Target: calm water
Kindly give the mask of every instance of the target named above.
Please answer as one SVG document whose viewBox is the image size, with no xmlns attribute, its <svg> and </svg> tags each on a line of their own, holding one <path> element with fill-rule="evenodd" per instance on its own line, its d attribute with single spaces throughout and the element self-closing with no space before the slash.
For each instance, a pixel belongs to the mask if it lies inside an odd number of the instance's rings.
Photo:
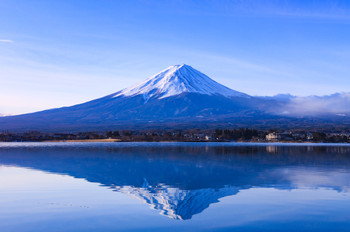
<svg viewBox="0 0 350 232">
<path fill-rule="evenodd" d="M 350 231 L 350 146 L 324 145 L 269 145 L 201 143 L 0 143 L 0 228 L 1 232 L 12 231 L 143 231 L 268 231 Z"/>
</svg>

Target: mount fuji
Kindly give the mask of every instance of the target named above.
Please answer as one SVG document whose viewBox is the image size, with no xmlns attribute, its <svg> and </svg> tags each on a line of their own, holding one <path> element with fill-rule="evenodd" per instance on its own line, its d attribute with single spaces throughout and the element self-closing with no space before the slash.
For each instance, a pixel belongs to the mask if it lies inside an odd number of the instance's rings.
<svg viewBox="0 0 350 232">
<path fill-rule="evenodd" d="M 151 98 L 158 99 L 179 95 L 183 93 L 194 93 L 206 95 L 214 95 L 228 97 L 250 97 L 247 95 L 228 88 L 218 83 L 202 73 L 187 65 L 183 64 L 184 65 L 177 65 L 171 66 L 141 83 L 133 87 L 121 91 L 115 94 L 114 97 L 122 96 L 127 97 L 141 95 L 147 100 Z"/>
<path fill-rule="evenodd" d="M 279 97 L 257 97 L 233 90 L 218 83 L 190 66 L 184 64 L 171 66 L 137 85 L 91 101 L 73 106 L 47 110 L 33 113 L 0 118 L 0 130 L 17 131 L 35 130 L 50 131 L 73 131 L 150 128 L 159 127 L 163 128 L 182 127 L 205 127 L 222 126 L 239 127 L 258 126 L 262 127 L 283 126 L 294 124 L 300 125 L 338 122 L 338 118 L 327 117 L 321 119 L 311 116 L 300 118 L 300 115 L 288 115 L 288 111 L 297 112 L 295 106 L 291 105 L 296 99 L 292 97 L 280 99 Z M 341 115 L 342 120 L 347 119 L 342 112 L 331 112 L 335 115 Z"/>
</svg>

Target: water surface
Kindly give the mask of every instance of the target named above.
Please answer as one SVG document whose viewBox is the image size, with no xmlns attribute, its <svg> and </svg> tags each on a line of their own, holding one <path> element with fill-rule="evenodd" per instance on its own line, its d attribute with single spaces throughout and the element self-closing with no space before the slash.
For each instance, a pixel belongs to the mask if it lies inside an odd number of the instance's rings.
<svg viewBox="0 0 350 232">
<path fill-rule="evenodd" d="M 313 144 L 286 145 L 274 144 L 198 143 L 0 143 L 0 231 L 162 231 L 166 230 L 175 231 L 344 231 L 350 231 L 350 146 L 345 145 Z"/>
</svg>

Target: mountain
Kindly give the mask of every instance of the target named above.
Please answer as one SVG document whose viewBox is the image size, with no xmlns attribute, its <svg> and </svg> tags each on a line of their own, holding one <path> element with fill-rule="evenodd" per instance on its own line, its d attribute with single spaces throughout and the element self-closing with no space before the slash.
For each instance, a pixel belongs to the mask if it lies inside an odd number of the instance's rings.
<svg viewBox="0 0 350 232">
<path fill-rule="evenodd" d="M 202 73 L 194 69 L 190 66 L 184 64 L 182 65 L 177 65 L 171 66 L 141 83 L 133 87 L 125 89 L 115 94 L 114 97 L 122 96 L 127 97 L 141 95 L 147 100 L 151 98 L 156 99 L 160 99 L 185 93 L 194 93 L 208 95 L 214 95 L 228 97 L 249 97 L 248 95 L 228 88 L 218 83 Z"/>
<path fill-rule="evenodd" d="M 74 131 L 151 128 L 196 127 L 252 127 L 250 126 L 267 128 L 276 127 L 313 126 L 341 124 L 350 124 L 349 118 L 340 110 L 327 111 L 319 107 L 317 113 L 311 114 L 306 111 L 299 111 L 298 104 L 307 107 L 306 101 L 300 101 L 299 98 L 288 95 L 281 95 L 274 97 L 255 97 L 233 90 L 218 83 L 202 73 L 187 65 L 173 65 L 137 85 L 86 103 L 28 114 L 0 118 L 0 130 L 19 131 L 33 130 L 50 131 Z M 350 103 L 350 99 L 344 97 L 342 106 Z M 310 106 L 308 109 L 314 110 Z M 335 105 L 333 101 L 331 106 Z"/>
</svg>

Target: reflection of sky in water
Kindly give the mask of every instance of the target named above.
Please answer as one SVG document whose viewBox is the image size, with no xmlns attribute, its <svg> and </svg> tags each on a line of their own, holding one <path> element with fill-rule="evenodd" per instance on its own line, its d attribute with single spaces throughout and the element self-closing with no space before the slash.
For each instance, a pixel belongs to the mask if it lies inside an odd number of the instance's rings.
<svg viewBox="0 0 350 232">
<path fill-rule="evenodd" d="M 350 185 L 350 170 L 341 170 L 343 169 L 330 171 L 325 172 L 324 170 L 316 168 L 310 168 L 306 169 L 302 168 L 294 168 L 290 169 L 286 168 L 281 168 L 280 170 L 276 170 L 276 174 L 279 174 L 291 182 L 291 187 L 300 188 L 321 188 L 319 187 L 332 188 L 344 192 L 348 192 Z"/>
<path fill-rule="evenodd" d="M 198 146 L 195 148 L 188 145 L 184 147 L 138 147 L 127 148 L 90 147 L 86 148 L 40 148 L 0 149 L 0 221 L 1 231 L 38 231 L 141 230 L 145 229 L 162 230 L 171 228 L 175 230 L 214 229 L 230 230 L 234 228 L 251 231 L 274 230 L 280 231 L 291 230 L 344 231 L 350 226 L 350 157 L 347 148 L 321 148 L 277 147 L 239 148 Z"/>
</svg>

